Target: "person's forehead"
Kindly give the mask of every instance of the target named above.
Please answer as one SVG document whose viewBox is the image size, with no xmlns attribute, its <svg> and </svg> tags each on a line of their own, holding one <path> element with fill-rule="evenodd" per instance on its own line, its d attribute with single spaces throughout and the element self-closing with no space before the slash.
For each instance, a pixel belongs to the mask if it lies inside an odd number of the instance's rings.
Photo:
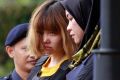
<svg viewBox="0 0 120 80">
<path fill-rule="evenodd" d="M 19 45 L 24 45 L 22 46 L 27 45 L 27 42 L 26 37 L 24 38 L 15 44 L 14 46 Z"/>
</svg>

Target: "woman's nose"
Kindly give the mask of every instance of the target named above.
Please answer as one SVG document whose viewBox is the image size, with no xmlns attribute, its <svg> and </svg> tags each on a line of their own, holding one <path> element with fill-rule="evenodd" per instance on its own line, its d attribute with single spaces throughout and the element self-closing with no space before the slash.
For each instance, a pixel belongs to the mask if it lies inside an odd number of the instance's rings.
<svg viewBox="0 0 120 80">
<path fill-rule="evenodd" d="M 50 41 L 49 40 L 49 36 L 46 34 L 44 34 L 43 37 L 43 43 L 49 43 Z"/>
</svg>

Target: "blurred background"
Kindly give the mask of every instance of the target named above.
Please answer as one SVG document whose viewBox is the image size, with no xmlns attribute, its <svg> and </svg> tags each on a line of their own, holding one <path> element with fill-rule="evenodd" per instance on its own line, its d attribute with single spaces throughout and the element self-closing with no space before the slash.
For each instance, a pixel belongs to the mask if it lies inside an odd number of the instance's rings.
<svg viewBox="0 0 120 80">
<path fill-rule="evenodd" d="M 18 24 L 26 22 L 29 22 L 29 20 L 31 16 L 32 12 L 35 8 L 36 7 L 44 1 L 46 0 L 0 0 L 0 76 L 4 76 L 7 75 L 13 70 L 14 66 L 12 61 L 9 57 L 5 51 L 4 46 L 4 42 L 7 35 L 7 34 L 11 28 Z"/>
</svg>

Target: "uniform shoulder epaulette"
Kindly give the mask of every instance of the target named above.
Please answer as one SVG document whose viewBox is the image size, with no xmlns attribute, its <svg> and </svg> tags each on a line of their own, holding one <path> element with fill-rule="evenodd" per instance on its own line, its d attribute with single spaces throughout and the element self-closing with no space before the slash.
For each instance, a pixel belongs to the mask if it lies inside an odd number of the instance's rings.
<svg viewBox="0 0 120 80">
<path fill-rule="evenodd" d="M 6 77 L 0 77 L 0 80 L 8 80 L 8 76 L 4 76 Z"/>
<path fill-rule="evenodd" d="M 11 75 L 7 75 L 9 76 L 0 77 L 0 80 L 12 80 L 11 77 Z"/>
</svg>

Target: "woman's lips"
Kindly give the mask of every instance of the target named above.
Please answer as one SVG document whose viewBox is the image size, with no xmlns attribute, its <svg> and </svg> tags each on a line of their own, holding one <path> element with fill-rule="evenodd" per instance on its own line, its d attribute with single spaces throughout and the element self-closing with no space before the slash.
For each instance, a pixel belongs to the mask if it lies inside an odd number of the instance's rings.
<svg viewBox="0 0 120 80">
<path fill-rule="evenodd" d="M 70 37 L 74 39 L 74 34 L 69 35 L 72 36 Z"/>
<path fill-rule="evenodd" d="M 43 47 L 47 50 L 51 49 L 51 47 L 49 46 L 45 46 Z"/>
</svg>

